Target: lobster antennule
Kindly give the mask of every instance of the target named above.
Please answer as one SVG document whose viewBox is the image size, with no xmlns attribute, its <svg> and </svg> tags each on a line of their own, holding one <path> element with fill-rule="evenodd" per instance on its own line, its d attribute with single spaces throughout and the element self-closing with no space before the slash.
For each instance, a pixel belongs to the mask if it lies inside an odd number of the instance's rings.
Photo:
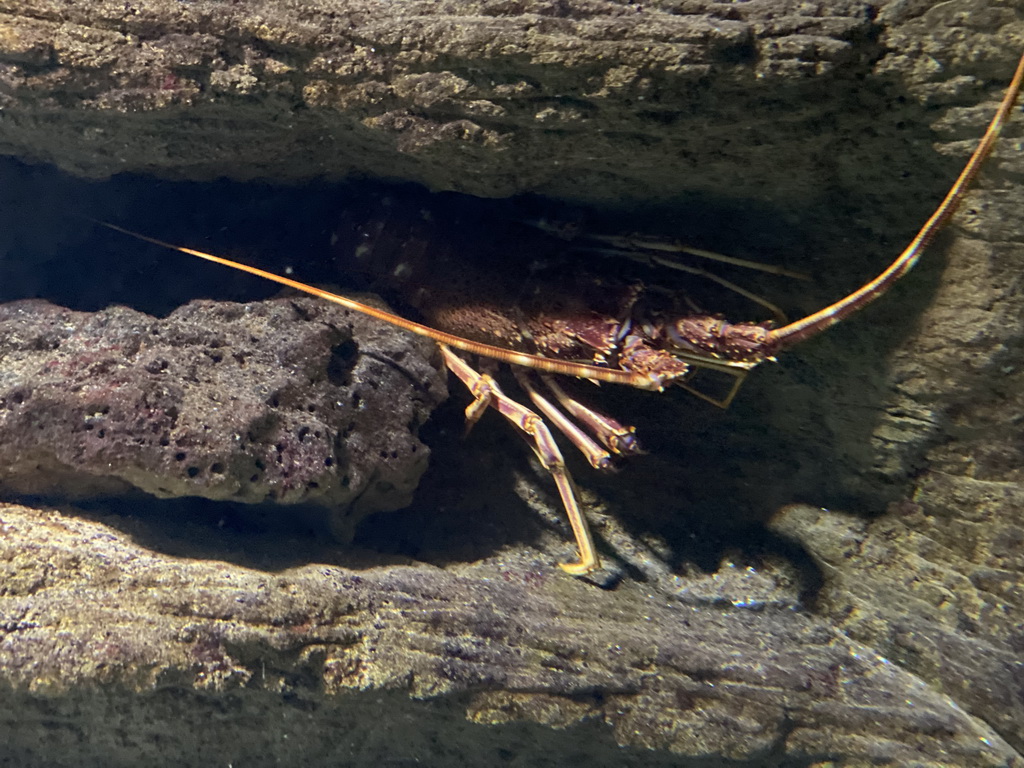
<svg viewBox="0 0 1024 768">
<path fill-rule="evenodd" d="M 998 109 L 977 147 L 945 197 L 911 242 L 889 267 L 867 284 L 840 300 L 806 317 L 769 332 L 769 345 L 774 349 L 783 349 L 818 334 L 867 305 L 883 294 L 915 265 L 924 249 L 955 211 L 994 145 L 1015 104 L 1024 79 L 1024 55 L 1023 53 L 1013 77 Z"/>
</svg>

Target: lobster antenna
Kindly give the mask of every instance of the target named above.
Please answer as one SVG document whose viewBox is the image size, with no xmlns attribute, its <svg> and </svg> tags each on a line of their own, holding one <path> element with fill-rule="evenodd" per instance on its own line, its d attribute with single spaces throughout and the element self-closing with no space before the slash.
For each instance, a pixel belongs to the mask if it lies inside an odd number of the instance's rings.
<svg viewBox="0 0 1024 768">
<path fill-rule="evenodd" d="M 777 349 L 787 347 L 818 334 L 867 305 L 884 293 L 915 265 L 924 249 L 954 212 L 994 145 L 1014 106 L 1024 78 L 1024 55 L 1022 55 L 1005 95 L 987 130 L 959 176 L 935 211 L 925 223 L 911 242 L 889 267 L 867 284 L 840 300 L 804 318 L 769 332 L 768 344 Z"/>
<path fill-rule="evenodd" d="M 431 328 L 400 316 L 302 282 L 222 257 L 170 243 L 135 232 L 108 222 L 93 220 L 97 224 L 149 243 L 180 252 L 257 276 L 314 296 L 462 351 L 496 359 L 502 362 L 523 365 L 557 374 L 579 376 L 612 383 L 620 383 L 642 388 L 657 388 L 658 383 L 634 372 L 558 360 L 514 351 L 471 340 Z"/>
<path fill-rule="evenodd" d="M 532 354 L 523 353 L 471 340 L 429 327 L 386 311 L 296 280 L 222 257 L 159 240 L 104 221 L 89 219 L 97 224 L 140 240 L 251 274 L 314 296 L 456 349 L 511 364 L 524 366 L 545 372 L 631 386 L 639 389 L 660 390 L 669 382 L 662 377 L 647 375 L 635 372 L 570 361 L 563 361 Z M 709 359 L 696 354 L 679 356 L 696 366 L 718 370 L 733 376 L 740 376 L 755 365 L 747 362 Z"/>
</svg>

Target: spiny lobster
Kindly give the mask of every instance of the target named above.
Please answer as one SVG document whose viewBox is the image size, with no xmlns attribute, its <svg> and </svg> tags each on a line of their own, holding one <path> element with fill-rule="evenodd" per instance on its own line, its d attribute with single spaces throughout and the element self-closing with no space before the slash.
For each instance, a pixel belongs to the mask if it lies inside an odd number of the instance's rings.
<svg viewBox="0 0 1024 768">
<path fill-rule="evenodd" d="M 575 535 L 579 559 L 560 566 L 571 575 L 585 575 L 599 567 L 599 560 L 564 459 L 542 416 L 505 395 L 491 376 L 476 370 L 454 350 L 513 365 L 517 380 L 543 416 L 560 430 L 598 469 L 610 468 L 612 457 L 640 452 L 633 429 L 582 405 L 565 392 L 553 376 L 568 376 L 658 391 L 675 385 L 726 408 L 750 371 L 776 354 L 831 327 L 879 297 L 914 266 L 925 247 L 951 216 L 994 145 L 1015 104 L 1024 76 L 1023 55 L 1001 103 L 979 144 L 948 193 L 903 252 L 877 277 L 842 299 L 799 320 L 776 327 L 774 322 L 729 322 L 721 316 L 692 310 L 681 313 L 651 307 L 641 286 L 603 284 L 604 295 L 595 295 L 596 284 L 537 283 L 536 289 L 510 297 L 506 284 L 471 281 L 449 291 L 459 268 L 454 259 L 445 265 L 446 254 L 432 253 L 420 228 L 424 221 L 399 221 L 393 216 L 347 220 L 335 236 L 349 254 L 349 266 L 386 276 L 385 284 L 407 288 L 407 301 L 423 315 L 423 324 L 298 281 L 194 249 L 174 245 L 104 222 L 98 223 L 139 239 L 242 271 L 291 287 L 437 341 L 446 366 L 467 386 L 474 399 L 466 409 L 467 429 L 491 406 L 529 438 L 540 461 L 554 479 Z M 722 399 L 715 399 L 690 385 L 696 373 L 704 368 L 731 376 L 734 382 Z M 527 377 L 525 369 L 539 371 L 550 398 Z M 711 277 L 704 270 L 682 267 Z M 431 273 L 444 279 L 429 282 Z M 611 245 L 630 246 L 612 239 Z"/>
</svg>

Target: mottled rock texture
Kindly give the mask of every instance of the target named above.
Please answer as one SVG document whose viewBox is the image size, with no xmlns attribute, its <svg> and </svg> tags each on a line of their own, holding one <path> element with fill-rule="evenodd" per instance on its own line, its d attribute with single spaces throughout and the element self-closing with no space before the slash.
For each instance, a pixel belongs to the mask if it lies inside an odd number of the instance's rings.
<svg viewBox="0 0 1024 768">
<path fill-rule="evenodd" d="M 1012 760 L 1012 753 L 989 729 L 910 675 L 812 617 L 784 607 L 685 604 L 628 584 L 612 594 L 551 573 L 547 565 L 527 560 L 485 563 L 458 573 L 420 566 L 342 568 L 331 549 L 297 552 L 299 564 L 224 532 L 207 538 L 207 559 L 174 560 L 157 553 L 175 542 L 152 538 L 144 548 L 103 519 L 76 519 L 63 513 L 9 506 L 0 509 L 0 573 L 3 579 L 0 659 L 8 685 L 0 693 L 0 729 L 8 762 L 25 765 L 49 753 L 53 765 L 162 765 L 284 762 L 288 764 L 391 764 L 552 766 L 585 759 L 597 766 L 680 765 L 665 753 L 727 758 L 753 764 L 841 757 L 846 764 L 993 766 Z M 30 722 L 51 722 L 46 746 Z M 657 751 L 621 750 L 615 743 Z M 60 756 L 74 745 L 74 758 Z"/>
<path fill-rule="evenodd" d="M 924 3 L 667 0 L 638 4 L 609 0 L 574 2 L 483 0 L 477 2 L 295 1 L 98 3 L 6 0 L 0 4 L 0 150 L 96 177 L 130 170 L 183 178 L 339 179 L 358 174 L 414 180 L 430 186 L 492 196 L 532 191 L 573 199 L 641 202 L 710 195 L 804 206 L 825 179 L 841 184 L 879 184 L 912 168 L 925 180 L 937 163 L 928 145 L 929 107 L 977 104 L 986 80 L 1003 77 L 1012 57 L 1015 4 L 962 0 L 936 8 Z M 898 170 L 876 161 L 888 144 Z"/>
<path fill-rule="evenodd" d="M 197 496 L 224 501 L 315 505 L 327 509 L 332 528 L 343 538 L 351 538 L 353 526 L 368 513 L 406 507 L 427 463 L 428 450 L 417 438 L 417 429 L 446 391 L 443 377 L 425 358 L 433 347 L 356 313 L 305 297 L 246 304 L 194 301 L 160 320 L 121 306 L 90 314 L 71 311 L 38 300 L 0 304 L 0 492 L 63 498 L 115 497 L 139 490 L 160 497 Z"/>
<path fill-rule="evenodd" d="M 880 304 L 758 372 L 724 415 L 677 393 L 589 392 L 602 408 L 636 424 L 649 454 L 607 480 L 573 465 L 619 589 L 605 592 L 563 578 L 551 565 L 566 554 L 565 525 L 546 485 L 526 466 L 520 441 L 485 419 L 464 447 L 456 440 L 465 398 L 442 410 L 430 428 L 434 460 L 411 510 L 368 518 L 356 537 L 363 550 L 324 550 L 305 539 L 255 533 L 240 541 L 199 524 L 168 523 L 170 508 L 149 501 L 127 516 L 104 520 L 11 507 L 8 539 L 29 585 L 9 576 L 11 672 L 11 733 L 25 762 L 50 764 L 61 748 L 45 715 L 56 707 L 71 739 L 138 754 L 134 734 L 155 732 L 147 714 L 107 741 L 90 742 L 84 727 L 99 700 L 114 714 L 150 712 L 160 723 L 215 710 L 223 728 L 244 728 L 255 755 L 280 748 L 278 722 L 304 723 L 305 761 L 374 763 L 410 738 L 407 758 L 442 762 L 436 745 L 485 740 L 500 732 L 456 724 L 467 712 L 478 722 L 532 721 L 559 727 L 591 716 L 587 731 L 525 727 L 462 762 L 530 754 L 522 741 L 544 737 L 544 752 L 564 765 L 559 749 L 620 766 L 635 755 L 602 750 L 614 741 L 657 749 L 636 760 L 863 765 L 1019 765 L 1022 749 L 1022 496 L 1024 164 L 1020 110 L 961 212 L 913 274 Z M 537 191 L 573 203 L 598 203 L 594 227 L 667 233 L 693 244 L 810 272 L 811 284 L 778 282 L 722 267 L 722 274 L 766 295 L 795 316 L 819 308 L 873 276 L 901 249 L 947 187 L 980 135 L 1024 46 L 1024 6 L 1020 1 L 653 3 L 66 3 L 0 2 L 0 151 L 99 178 L 121 169 L 189 180 L 388 177 L 491 196 Z M 64 214 L 70 207 L 218 252 L 230 248 L 317 281 L 336 282 L 322 262 L 340 194 L 328 187 L 285 190 L 245 184 L 153 185 L 136 179 L 89 185 L 6 164 L 0 191 L 0 295 L 7 299 L 39 295 L 85 310 L 128 301 L 158 315 L 196 295 L 244 296 L 243 283 L 97 236 Z M 139 664 L 114 660 L 109 679 L 92 653 L 95 619 L 60 607 L 66 595 L 94 597 L 107 586 L 130 608 L 122 623 L 151 633 Z M 195 597 L 168 608 L 146 601 L 150 580 L 95 576 L 121 535 L 103 525 L 126 528 L 139 544 L 130 557 L 155 575 L 177 570 L 175 595 L 195 584 Z M 187 633 L 169 643 L 181 621 L 227 622 L 230 611 L 249 622 L 224 651 Z M 315 627 L 305 655 L 278 653 L 285 626 Z M 366 725 L 408 716 L 430 724 L 395 737 Z M 70 619 L 66 636 L 53 618 L 19 618 L 18 600 Z M 416 622 L 440 601 L 447 607 L 438 629 Z M 353 577 L 344 567 L 361 567 L 363 598 L 344 598 Z M 433 564 L 406 570 L 381 552 Z M 533 522 L 533 510 L 559 523 L 554 532 Z M 439 696 L 411 709 L 407 692 Z M 467 270 L 495 256 L 467 253 Z M 231 582 L 230 601 L 210 584 Z"/>
<path fill-rule="evenodd" d="M 76 172 L 102 176 L 126 169 L 194 177 L 340 178 L 359 173 L 413 180 L 433 186 L 491 195 L 541 190 L 553 195 L 610 199 L 628 190 L 641 199 L 695 191 L 691 171 L 708 160 L 733 176 L 757 150 L 760 120 L 746 114 L 755 77 L 777 104 L 770 112 L 777 120 L 810 94 L 822 93 L 816 74 L 849 81 L 851 64 L 864 75 L 868 58 L 878 56 L 873 5 L 849 0 L 814 4 L 777 0 L 736 3 L 666 0 L 641 5 L 609 0 L 574 2 L 483 0 L 479 2 L 298 1 L 97 3 L 8 0 L 0 5 L 0 74 L 6 119 L 0 132 L 0 151 L 52 162 Z M 825 102 L 816 117 L 822 119 L 838 104 Z M 748 191 L 763 185 L 764 179 L 752 179 Z M 188 114 L 169 131 L 166 122 Z"/>
<path fill-rule="evenodd" d="M 829 577 L 815 607 L 849 637 L 869 645 L 895 663 L 916 674 L 989 723 L 1015 745 L 1024 742 L 1024 690 L 1022 606 L 1024 602 L 1024 513 L 1019 485 L 961 478 L 931 472 L 919 487 L 915 503 L 894 504 L 887 516 L 871 521 L 807 507 L 787 508 L 773 524 L 773 528 L 803 542 Z"/>
</svg>

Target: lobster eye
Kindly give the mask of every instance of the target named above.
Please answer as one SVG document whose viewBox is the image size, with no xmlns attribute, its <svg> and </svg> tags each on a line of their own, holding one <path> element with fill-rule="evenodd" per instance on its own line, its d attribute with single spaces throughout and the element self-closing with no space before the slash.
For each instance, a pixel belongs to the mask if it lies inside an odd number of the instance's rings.
<svg viewBox="0 0 1024 768">
<path fill-rule="evenodd" d="M 666 334 L 674 345 L 679 348 L 692 349 L 694 346 L 682 337 L 679 326 L 683 323 L 668 324 L 665 328 Z"/>
</svg>

